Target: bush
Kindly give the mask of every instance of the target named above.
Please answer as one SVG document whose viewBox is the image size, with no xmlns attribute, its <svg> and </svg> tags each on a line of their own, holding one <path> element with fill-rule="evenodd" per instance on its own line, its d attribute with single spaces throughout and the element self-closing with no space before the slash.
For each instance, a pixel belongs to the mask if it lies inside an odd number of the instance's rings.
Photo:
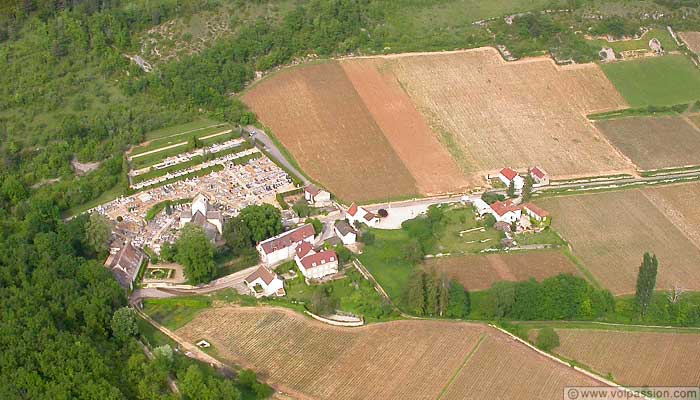
<svg viewBox="0 0 700 400">
<path fill-rule="evenodd" d="M 506 200 L 504 195 L 493 192 L 484 192 L 481 197 L 482 200 L 488 204 L 492 204 L 498 201 L 502 201 Z"/>
<path fill-rule="evenodd" d="M 545 327 L 540 330 L 536 340 L 536 345 L 541 349 L 548 352 L 560 345 L 560 341 L 558 335 L 554 329 L 550 327 Z"/>
</svg>

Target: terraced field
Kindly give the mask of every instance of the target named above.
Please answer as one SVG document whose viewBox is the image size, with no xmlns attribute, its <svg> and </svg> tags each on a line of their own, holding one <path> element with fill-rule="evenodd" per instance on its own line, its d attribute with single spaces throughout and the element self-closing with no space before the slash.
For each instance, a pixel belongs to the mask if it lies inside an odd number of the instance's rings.
<svg viewBox="0 0 700 400">
<path fill-rule="evenodd" d="M 700 334 L 609 331 L 599 330 L 567 329 L 557 329 L 561 345 L 554 351 L 562 356 L 584 364 L 604 376 L 611 375 L 619 383 L 629 386 L 700 386 L 700 370 L 696 366 L 696 361 L 700 355 Z"/>
<path fill-rule="evenodd" d="M 534 251 L 530 252 L 502 254 L 453 256 L 429 259 L 423 264 L 426 270 L 434 269 L 438 272 L 445 272 L 449 278 L 459 281 L 465 288 L 471 291 L 488 289 L 497 281 L 523 281 L 532 278 L 540 281 L 548 277 L 563 273 L 568 273 L 576 275 L 580 275 L 575 265 L 560 251 Z"/>
<path fill-rule="evenodd" d="M 412 399 L 459 398 L 560 399 L 565 385 L 596 385 L 597 381 L 539 354 L 497 331 L 484 325 L 445 321 L 399 321 L 371 325 L 359 328 L 337 328 L 309 319 L 286 309 L 229 307 L 205 310 L 177 333 L 191 342 L 204 338 L 211 342 L 223 360 L 256 369 L 264 380 L 295 397 L 305 399 Z"/>
<path fill-rule="evenodd" d="M 700 192 L 700 183 L 691 183 L 671 186 L 544 199 L 537 203 L 552 213 L 554 227 L 573 247 L 574 253 L 601 284 L 616 294 L 634 293 L 638 269 L 645 251 L 655 252 L 659 260 L 659 267 L 657 289 L 667 289 L 679 284 L 687 290 L 700 290 L 700 249 L 696 243 L 700 237 L 699 225 L 695 221 L 700 221 L 694 195 Z"/>
</svg>

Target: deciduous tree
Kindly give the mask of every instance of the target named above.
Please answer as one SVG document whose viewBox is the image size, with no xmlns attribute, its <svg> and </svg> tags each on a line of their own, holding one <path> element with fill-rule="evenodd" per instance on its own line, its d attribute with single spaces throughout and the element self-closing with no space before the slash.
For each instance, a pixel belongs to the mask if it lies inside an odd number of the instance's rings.
<svg viewBox="0 0 700 400">
<path fill-rule="evenodd" d="M 636 289 L 636 303 L 642 316 L 645 315 L 653 296 L 653 292 L 656 284 L 656 280 L 658 269 L 658 261 L 655 255 L 646 252 L 643 257 L 643 261 L 639 268 Z"/>
</svg>

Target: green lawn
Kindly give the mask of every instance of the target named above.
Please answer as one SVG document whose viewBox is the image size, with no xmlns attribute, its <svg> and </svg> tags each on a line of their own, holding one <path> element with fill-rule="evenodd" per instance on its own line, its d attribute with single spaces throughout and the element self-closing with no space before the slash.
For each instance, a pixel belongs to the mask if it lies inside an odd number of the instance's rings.
<svg viewBox="0 0 700 400">
<path fill-rule="evenodd" d="M 160 324 L 171 330 L 175 330 L 183 326 L 189 322 L 201 311 L 211 306 L 211 298 L 204 296 L 188 296 L 186 297 L 181 297 L 157 299 L 149 299 L 144 301 L 144 312 Z"/>
<path fill-rule="evenodd" d="M 631 107 L 643 107 L 651 105 L 662 106 L 693 102 L 700 99 L 700 72 L 685 56 L 679 55 L 666 56 L 603 64 L 602 69 L 627 101 Z"/>
<path fill-rule="evenodd" d="M 546 244 L 558 246 L 562 246 L 566 245 L 566 243 L 557 232 L 550 228 L 547 228 L 542 231 L 537 233 L 526 233 L 516 234 L 516 241 L 519 245 L 523 245 Z"/>
<path fill-rule="evenodd" d="M 468 207 L 451 209 L 445 213 L 443 229 L 438 239 L 436 252 L 448 253 L 452 253 L 456 252 L 461 253 L 477 253 L 485 249 L 498 247 L 503 234 L 492 228 L 482 228 L 477 220 L 474 211 Z M 469 230 L 471 232 L 463 232 Z"/>
<path fill-rule="evenodd" d="M 611 47 L 615 52 L 619 52 L 632 50 L 649 49 L 649 41 L 655 37 L 661 42 L 663 48 L 667 51 L 674 50 L 678 48 L 675 42 L 667 30 L 656 28 L 648 32 L 639 40 L 632 40 L 609 42 L 603 39 L 597 39 L 589 41 L 592 44 L 598 47 Z"/>
<path fill-rule="evenodd" d="M 198 119 L 198 120 L 188 123 L 164 128 L 152 131 L 145 134 L 146 140 L 154 140 L 164 138 L 170 136 L 177 135 L 187 131 L 192 131 L 202 129 L 214 125 L 221 124 L 221 122 L 211 120 L 207 119 Z"/>
<path fill-rule="evenodd" d="M 358 257 L 363 264 L 377 280 L 380 285 L 384 288 L 392 299 L 396 301 L 400 300 L 404 289 L 409 279 L 416 269 L 404 260 L 404 247 L 409 238 L 408 234 L 402 230 L 373 230 L 375 237 L 375 242 L 371 245 L 365 246 L 363 254 Z"/>
</svg>

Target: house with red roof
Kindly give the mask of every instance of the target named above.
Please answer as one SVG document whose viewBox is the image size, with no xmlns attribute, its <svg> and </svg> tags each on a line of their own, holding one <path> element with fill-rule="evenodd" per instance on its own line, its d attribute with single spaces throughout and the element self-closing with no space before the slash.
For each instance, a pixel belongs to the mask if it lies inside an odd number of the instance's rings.
<svg viewBox="0 0 700 400">
<path fill-rule="evenodd" d="M 498 176 L 499 180 L 504 183 L 506 187 L 510 186 L 511 182 L 513 182 L 515 188 L 517 192 L 522 189 L 524 185 L 524 178 L 519 175 L 516 171 L 508 167 L 506 167 L 500 171 Z"/>
<path fill-rule="evenodd" d="M 524 213 L 533 219 L 540 223 L 548 223 L 550 220 L 550 213 L 536 205 L 532 203 L 528 203 L 522 206 L 523 213 Z"/>
<path fill-rule="evenodd" d="M 328 192 L 319 188 L 312 184 L 310 184 L 305 187 L 304 191 L 304 195 L 305 199 L 310 205 L 314 205 L 318 206 L 327 205 L 331 200 L 331 194 Z"/>
<path fill-rule="evenodd" d="M 535 185 L 540 186 L 544 186 L 549 185 L 550 181 L 549 174 L 545 170 L 538 166 L 536 166 L 531 168 L 529 172 L 533 179 Z"/>
<path fill-rule="evenodd" d="M 338 256 L 334 251 L 328 250 L 318 252 L 308 253 L 305 257 L 296 259 L 296 262 L 303 276 L 308 279 L 319 279 L 325 276 L 334 274 L 338 272 Z"/>
<path fill-rule="evenodd" d="M 311 224 L 306 224 L 300 227 L 283 233 L 258 243 L 256 247 L 261 257 L 261 260 L 269 265 L 274 265 L 286 260 L 291 259 L 295 257 L 295 251 L 298 245 L 303 242 L 313 244 L 315 239 L 315 232 Z"/>
<path fill-rule="evenodd" d="M 511 223 L 518 220 L 522 214 L 520 206 L 515 204 L 511 199 L 504 201 L 498 201 L 490 205 L 490 211 L 486 211 L 493 215 L 497 222 L 504 222 Z"/>
<path fill-rule="evenodd" d="M 374 213 L 370 212 L 364 208 L 352 203 L 348 210 L 346 211 L 345 216 L 350 225 L 355 226 L 359 223 L 365 224 L 371 227 L 375 226 L 379 223 L 379 219 Z"/>
<path fill-rule="evenodd" d="M 280 297 L 285 295 L 284 285 L 283 280 L 278 277 L 276 273 L 273 272 L 264 266 L 261 266 L 243 280 L 256 298 L 263 297 L 276 296 Z"/>
</svg>

